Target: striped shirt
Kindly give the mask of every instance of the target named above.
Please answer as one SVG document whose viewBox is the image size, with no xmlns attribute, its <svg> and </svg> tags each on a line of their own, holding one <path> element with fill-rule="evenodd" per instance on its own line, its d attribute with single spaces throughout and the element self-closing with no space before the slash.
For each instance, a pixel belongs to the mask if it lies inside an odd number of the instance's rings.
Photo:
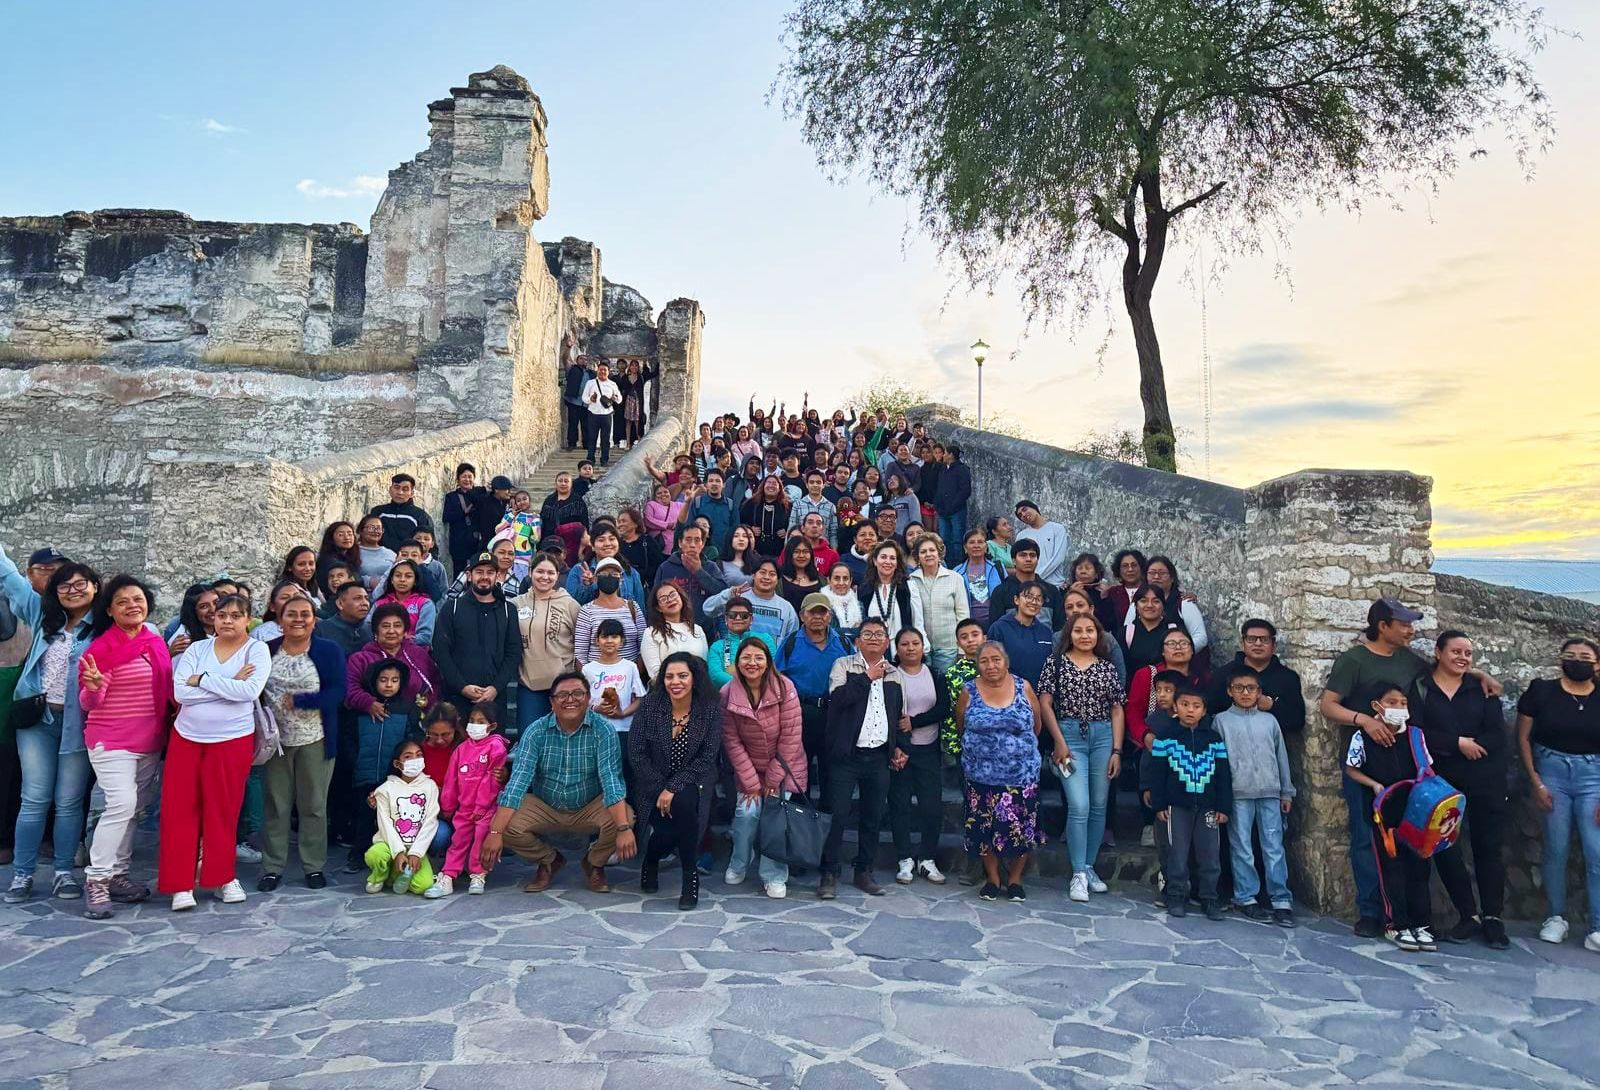
<svg viewBox="0 0 1600 1090">
<path fill-rule="evenodd" d="M 619 737 L 611 724 L 591 708 L 582 723 L 570 736 L 557 725 L 554 712 L 536 721 L 523 732 L 509 758 L 511 765 L 508 781 L 498 796 L 499 806 L 517 808 L 530 791 L 555 810 L 570 812 L 580 810 L 598 796 L 603 796 L 604 805 L 611 806 L 625 798 Z"/>
<path fill-rule="evenodd" d="M 624 638 L 620 656 L 624 661 L 638 658 L 641 635 L 645 627 L 645 615 L 636 605 L 625 600 L 619 607 L 604 607 L 593 601 L 582 606 L 578 612 L 574 635 L 575 657 L 580 666 L 594 659 L 598 656 L 594 644 L 594 633 L 603 619 L 616 619 L 623 625 Z"/>
</svg>

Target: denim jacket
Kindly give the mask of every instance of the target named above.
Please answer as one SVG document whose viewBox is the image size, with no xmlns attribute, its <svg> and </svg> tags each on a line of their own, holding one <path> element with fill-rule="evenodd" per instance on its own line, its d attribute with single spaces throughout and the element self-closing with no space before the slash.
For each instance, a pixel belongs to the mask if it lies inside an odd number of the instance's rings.
<svg viewBox="0 0 1600 1090">
<path fill-rule="evenodd" d="M 13 699 L 20 700 L 39 695 L 43 691 L 42 658 L 48 642 L 42 630 L 42 599 L 4 550 L 0 548 L 0 589 L 19 618 L 29 625 L 34 634 L 33 643 L 26 657 Z M 80 752 L 86 748 L 83 737 L 84 715 L 79 705 L 77 679 L 80 658 L 90 643 L 90 616 L 86 614 L 71 633 L 72 644 L 69 654 L 60 753 Z"/>
</svg>

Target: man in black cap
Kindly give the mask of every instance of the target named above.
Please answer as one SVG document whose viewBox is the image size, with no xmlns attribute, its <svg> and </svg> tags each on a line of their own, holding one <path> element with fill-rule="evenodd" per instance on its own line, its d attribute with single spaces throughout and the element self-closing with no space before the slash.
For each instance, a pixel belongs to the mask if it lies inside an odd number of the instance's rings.
<svg viewBox="0 0 1600 1090">
<path fill-rule="evenodd" d="M 476 505 L 473 515 L 474 527 L 481 543 L 480 548 L 486 548 L 508 508 L 514 487 L 512 480 L 504 475 L 496 475 L 491 478 L 488 495 Z"/>
<path fill-rule="evenodd" d="M 491 552 L 483 552 L 474 557 L 469 568 L 467 592 L 447 600 L 439 610 L 433 638 L 432 654 L 447 696 L 466 719 L 473 704 L 489 700 L 497 705 L 501 723 L 505 722 L 506 697 L 516 676 L 523 652 L 515 607 L 505 600 L 499 585 L 497 564 Z"/>
<path fill-rule="evenodd" d="M 1355 645 L 1336 658 L 1320 700 L 1319 711 L 1330 722 L 1344 729 L 1336 752 L 1342 761 L 1355 729 L 1364 732 L 1368 745 L 1393 746 L 1397 738 L 1393 729 L 1363 704 L 1364 694 L 1375 682 L 1391 684 L 1409 693 L 1417 679 L 1431 670 L 1431 664 L 1409 647 L 1422 613 L 1389 595 L 1372 603 L 1367 613 L 1367 625 Z M 1383 901 L 1367 815 L 1368 805 L 1363 788 L 1347 776 L 1341 776 L 1341 785 L 1349 813 L 1349 854 L 1356 888 L 1358 919 L 1354 929 L 1359 937 L 1374 938 L 1383 934 Z M 1489 695 L 1499 695 L 1503 688 L 1489 676 L 1474 670 Z"/>
<path fill-rule="evenodd" d="M 47 587 L 50 577 L 58 569 L 68 562 L 69 558 L 54 548 L 48 546 L 36 550 L 30 555 L 26 571 L 29 582 L 35 592 L 42 595 Z"/>
</svg>

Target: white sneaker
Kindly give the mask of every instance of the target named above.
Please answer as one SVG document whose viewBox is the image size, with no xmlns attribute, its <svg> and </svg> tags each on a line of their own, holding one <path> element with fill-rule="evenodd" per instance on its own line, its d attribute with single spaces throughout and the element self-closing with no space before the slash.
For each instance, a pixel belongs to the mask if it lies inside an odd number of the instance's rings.
<svg viewBox="0 0 1600 1090">
<path fill-rule="evenodd" d="M 1544 921 L 1537 936 L 1540 940 L 1548 943 L 1557 944 L 1564 942 L 1568 938 L 1569 928 L 1567 923 L 1562 916 L 1553 915 Z"/>
<path fill-rule="evenodd" d="M 435 881 L 422 895 L 427 899 L 441 899 L 450 895 L 454 892 L 453 885 L 453 879 L 447 875 L 441 874 L 436 877 Z"/>
<path fill-rule="evenodd" d="M 1594 931 L 1587 934 L 1583 943 L 1585 949 L 1591 952 L 1600 953 L 1600 931 Z"/>
<path fill-rule="evenodd" d="M 171 902 L 171 910 L 175 912 L 192 910 L 196 907 L 197 903 L 194 891 L 182 891 L 172 895 Z"/>
<path fill-rule="evenodd" d="M 262 853 L 246 842 L 241 842 L 236 845 L 235 862 L 254 864 L 260 864 L 263 859 Z"/>
<path fill-rule="evenodd" d="M 469 887 L 468 891 L 469 895 L 481 895 L 485 893 L 486 885 L 486 874 L 471 874 L 469 877 Z"/>
<path fill-rule="evenodd" d="M 1104 881 L 1100 878 L 1095 870 L 1091 867 L 1086 873 L 1088 888 L 1091 893 L 1098 894 L 1103 894 L 1108 892 L 1108 887 Z"/>
<path fill-rule="evenodd" d="M 899 860 L 896 880 L 897 884 L 909 884 L 913 881 L 915 861 L 908 857 Z"/>
<path fill-rule="evenodd" d="M 382 892 L 384 888 L 384 883 L 369 880 L 365 884 L 365 892 L 369 894 L 376 894 Z"/>
<path fill-rule="evenodd" d="M 217 891 L 217 898 L 226 904 L 233 904 L 244 903 L 247 898 L 241 883 L 236 879 L 231 880 Z"/>
<path fill-rule="evenodd" d="M 1403 951 L 1416 952 L 1422 948 L 1415 932 L 1411 929 L 1401 929 L 1393 932 L 1393 941 L 1397 947 Z"/>
<path fill-rule="evenodd" d="M 772 899 L 785 899 L 787 892 L 786 883 L 781 881 L 765 883 L 765 892 L 768 897 Z"/>
<path fill-rule="evenodd" d="M 939 869 L 933 860 L 929 859 L 919 863 L 916 869 L 918 873 L 931 883 L 941 885 L 946 883 L 946 877 Z"/>
<path fill-rule="evenodd" d="M 1068 894 L 1070 900 L 1077 902 L 1087 902 L 1089 898 L 1089 888 L 1086 873 L 1078 872 L 1071 877 Z"/>
<path fill-rule="evenodd" d="M 1140 843 L 1142 847 L 1150 848 L 1155 846 L 1155 831 L 1154 826 L 1145 826 L 1142 830 L 1140 837 Z"/>
<path fill-rule="evenodd" d="M 735 886 L 743 884 L 746 880 L 746 876 L 744 872 L 730 868 L 725 871 L 724 880 L 725 884 L 731 886 Z"/>
<path fill-rule="evenodd" d="M 1435 952 L 1438 947 L 1429 927 L 1419 927 L 1412 930 L 1413 936 L 1420 950 L 1426 952 Z"/>
</svg>

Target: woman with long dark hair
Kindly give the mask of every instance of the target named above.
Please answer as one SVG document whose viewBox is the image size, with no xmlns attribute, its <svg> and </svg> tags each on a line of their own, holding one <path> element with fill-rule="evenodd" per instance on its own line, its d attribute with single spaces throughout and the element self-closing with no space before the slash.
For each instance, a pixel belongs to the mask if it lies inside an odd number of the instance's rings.
<svg viewBox="0 0 1600 1090">
<path fill-rule="evenodd" d="M 620 536 L 613 524 L 597 523 L 592 533 L 583 561 L 568 570 L 565 581 L 565 589 L 580 606 L 594 599 L 597 593 L 596 568 L 600 561 L 615 558 L 621 569 L 619 593 L 643 609 L 646 603 L 645 586 L 643 576 L 622 553 Z"/>
<path fill-rule="evenodd" d="M 351 522 L 341 520 L 330 524 L 324 531 L 317 552 L 316 572 L 318 581 L 324 593 L 328 592 L 326 574 L 328 566 L 337 561 L 345 563 L 359 578 L 361 567 L 361 558 L 355 526 Z"/>
<path fill-rule="evenodd" d="M 740 522 L 752 527 L 756 533 L 755 548 L 761 555 L 776 558 L 781 555 L 788 528 L 791 507 L 781 476 L 769 476 L 763 480 L 757 494 L 745 502 L 740 512 Z"/>
<path fill-rule="evenodd" d="M 111 918 L 113 902 L 139 902 L 150 896 L 148 887 L 129 878 L 135 817 L 153 782 L 166 741 L 172 710 L 172 663 L 166 643 L 147 622 L 155 603 L 154 593 L 134 576 L 123 574 L 109 580 L 97 598 L 91 627 L 94 637 L 81 657 L 78 683 L 80 705 L 85 711 L 84 737 L 90 762 L 106 803 L 94 831 L 87 868 L 84 916 L 94 919 Z"/>
<path fill-rule="evenodd" d="M 695 611 L 673 583 L 662 583 L 652 590 L 646 611 L 647 626 L 640 638 L 639 659 L 652 683 L 666 658 L 678 651 L 689 653 L 704 662 L 709 646 L 705 633 L 695 621 Z"/>
<path fill-rule="evenodd" d="M 398 603 L 405 608 L 410 619 L 411 638 L 423 646 L 431 646 L 431 639 L 436 622 L 437 608 L 432 600 L 419 587 L 421 577 L 418 564 L 409 560 L 397 560 L 385 577 L 369 611 L 369 620 L 378 607 L 390 602 Z"/>
<path fill-rule="evenodd" d="M 770 647 L 752 635 L 741 643 L 735 657 L 735 676 L 722 688 L 723 741 L 737 793 L 731 831 L 733 844 L 724 880 L 730 887 L 744 883 L 752 858 L 758 854 L 755 842 L 762 799 L 787 792 L 806 793 L 808 766 L 802 740 L 802 715 L 797 691 L 792 681 L 777 671 Z M 768 896 L 778 900 L 787 896 L 788 864 L 760 856 L 757 871 Z"/>
<path fill-rule="evenodd" d="M 779 567 L 781 582 L 781 594 L 793 607 L 797 616 L 802 612 L 802 604 L 808 594 L 820 592 L 824 586 L 823 577 L 816 565 L 814 552 L 810 543 L 803 537 L 796 535 L 790 539 Z"/>
<path fill-rule="evenodd" d="M 186 591 L 177 618 L 168 631 L 169 649 L 173 655 L 180 654 L 193 642 L 213 636 L 215 606 L 219 596 L 209 583 L 192 584 Z"/>
<path fill-rule="evenodd" d="M 319 565 L 316 552 L 306 545 L 296 545 L 287 554 L 277 580 L 278 583 L 293 582 L 319 609 L 326 600 L 325 590 L 318 578 Z"/>
<path fill-rule="evenodd" d="M 692 910 L 698 903 L 699 874 L 695 861 L 708 820 L 716 779 L 716 759 L 722 743 L 722 706 L 709 681 L 703 661 L 682 651 L 668 654 L 634 716 L 627 738 L 635 812 L 650 832 L 641 863 L 640 889 L 649 894 L 659 889 L 658 872 L 661 859 L 675 850 L 681 862 L 680 910 Z"/>
<path fill-rule="evenodd" d="M 1176 564 L 1166 556 L 1156 555 L 1150 557 L 1146 565 L 1146 585 L 1156 590 L 1162 599 L 1164 612 L 1168 622 L 1182 626 L 1193 639 L 1196 655 L 1207 650 L 1208 637 L 1203 617 L 1197 605 L 1182 590 Z M 1132 609 L 1121 618 L 1124 624 L 1134 620 Z M 1208 656 L 1201 661 L 1208 662 Z"/>
<path fill-rule="evenodd" d="M 80 657 L 92 638 L 90 613 L 101 584 L 98 575 L 86 565 L 68 561 L 51 574 L 42 593 L 34 590 L 27 576 L 0 549 L 0 587 L 16 616 L 31 627 L 34 638 L 16 687 L 11 713 L 21 769 L 21 803 L 16 825 L 12 882 L 4 897 L 7 904 L 30 899 L 47 816 L 54 807 L 52 839 L 55 854 L 52 893 L 59 899 L 77 899 L 83 893 L 71 870 L 83 832 L 85 800 L 91 768 L 83 735 L 83 715 L 76 681 Z"/>
<path fill-rule="evenodd" d="M 914 628 L 926 638 L 921 595 L 914 592 L 910 586 L 905 558 L 898 544 L 891 540 L 880 543 L 871 552 L 857 592 L 862 608 L 863 620 L 874 618 L 882 620 L 889 631 L 897 633 L 906 628 Z"/>
</svg>

